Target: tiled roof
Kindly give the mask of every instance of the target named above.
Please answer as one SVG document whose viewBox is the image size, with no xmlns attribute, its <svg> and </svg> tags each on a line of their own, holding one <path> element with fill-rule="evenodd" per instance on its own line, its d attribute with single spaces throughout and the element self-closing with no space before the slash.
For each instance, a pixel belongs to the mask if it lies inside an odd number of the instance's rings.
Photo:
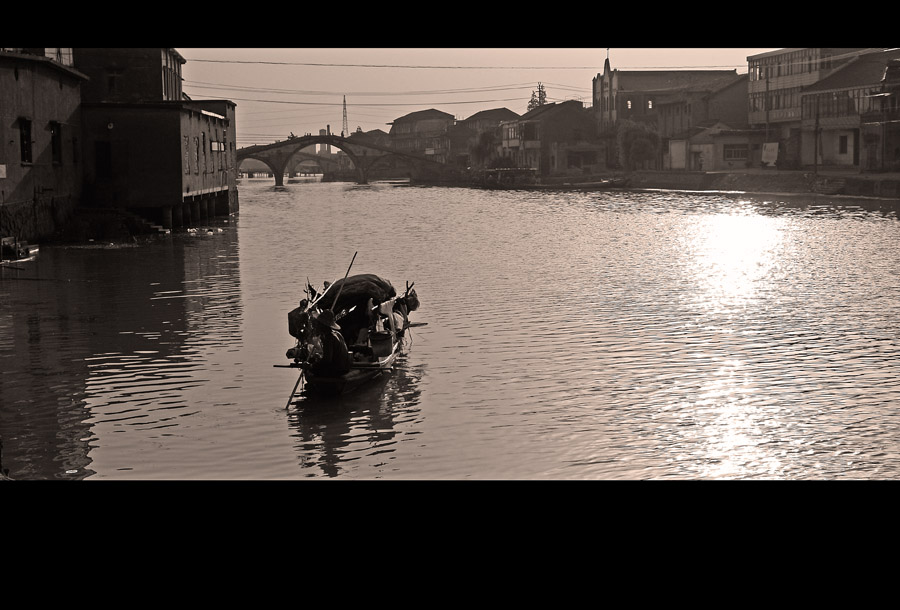
<svg viewBox="0 0 900 610">
<path fill-rule="evenodd" d="M 435 109 L 428 109 L 426 110 L 416 111 L 395 119 L 392 123 L 433 119 L 448 119 L 453 120 L 455 116 Z"/>
<path fill-rule="evenodd" d="M 725 78 L 732 78 L 737 75 L 736 70 L 673 70 L 669 71 L 617 71 L 619 91 L 661 91 L 700 87 L 705 86 Z"/>
<path fill-rule="evenodd" d="M 518 114 L 506 108 L 495 108 L 497 109 L 492 109 L 480 111 L 465 120 L 467 121 L 490 120 L 496 120 L 500 121 L 513 120 L 519 117 Z"/>
<path fill-rule="evenodd" d="M 550 103 L 539 106 L 519 117 L 524 120 L 531 120 L 549 115 L 555 114 L 564 109 L 577 106 L 578 109 L 583 109 L 583 103 L 578 101 L 571 100 L 563 102 Z"/>
<path fill-rule="evenodd" d="M 828 76 L 805 88 L 804 92 L 824 91 L 880 84 L 881 80 L 884 75 L 885 68 L 891 59 L 900 58 L 900 49 L 894 49 L 887 51 L 864 54 L 844 65 Z"/>
</svg>

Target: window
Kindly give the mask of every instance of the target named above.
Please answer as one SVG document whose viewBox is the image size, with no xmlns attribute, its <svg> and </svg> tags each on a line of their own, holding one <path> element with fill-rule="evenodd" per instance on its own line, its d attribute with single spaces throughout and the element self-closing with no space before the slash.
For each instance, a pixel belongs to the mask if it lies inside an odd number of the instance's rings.
<svg viewBox="0 0 900 610">
<path fill-rule="evenodd" d="M 18 119 L 20 135 L 20 143 L 21 163 L 32 163 L 32 121 L 23 117 Z"/>
<path fill-rule="evenodd" d="M 190 171 L 190 155 L 189 136 L 183 136 L 184 150 L 184 157 L 183 161 L 184 167 L 184 173 L 189 175 Z"/>
<path fill-rule="evenodd" d="M 848 152 L 848 136 L 843 135 L 839 137 L 839 154 L 846 155 Z"/>
<path fill-rule="evenodd" d="M 108 70 L 106 74 L 107 80 L 107 95 L 116 95 L 119 91 L 122 72 L 118 70 Z"/>
<path fill-rule="evenodd" d="M 723 156 L 725 161 L 738 161 L 747 160 L 749 157 L 748 144 L 725 144 L 723 147 Z"/>
<path fill-rule="evenodd" d="M 632 104 L 631 100 L 627 100 L 626 102 L 626 106 L 628 110 L 631 110 L 632 106 Z"/>
<path fill-rule="evenodd" d="M 62 163 L 62 149 L 61 126 L 59 122 L 51 121 L 49 125 L 51 140 L 51 155 L 52 163 L 57 165 Z"/>
<path fill-rule="evenodd" d="M 648 110 L 652 110 L 653 108 L 653 102 L 652 100 L 648 100 L 647 102 L 647 106 Z"/>
<path fill-rule="evenodd" d="M 112 178 L 112 154 L 111 143 L 107 141 L 95 141 L 95 148 L 96 172 L 98 178 Z"/>
<path fill-rule="evenodd" d="M 194 173 L 199 175 L 200 157 L 200 147 L 199 138 L 194 137 Z"/>
</svg>

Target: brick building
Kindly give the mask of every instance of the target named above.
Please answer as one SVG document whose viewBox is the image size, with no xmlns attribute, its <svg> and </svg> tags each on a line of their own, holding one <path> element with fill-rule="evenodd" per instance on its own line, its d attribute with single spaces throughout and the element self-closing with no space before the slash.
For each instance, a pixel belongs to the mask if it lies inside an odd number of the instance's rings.
<svg viewBox="0 0 900 610">
<path fill-rule="evenodd" d="M 0 53 L 0 179 L 0 237 L 10 237 L 23 241 L 36 240 L 50 235 L 69 218 L 81 200 L 82 186 L 82 124 L 80 111 L 81 91 L 87 80 L 85 75 L 73 67 L 71 49 L 59 48 L 1 48 Z"/>
<path fill-rule="evenodd" d="M 238 211 L 235 141 L 235 104 L 226 100 L 189 100 L 181 89 L 181 67 L 186 61 L 172 48 L 74 48 L 74 65 L 91 79 L 82 93 L 82 113 L 84 128 L 84 202 L 91 207 L 128 209 L 168 228 L 201 224 L 210 217 Z"/>
</svg>

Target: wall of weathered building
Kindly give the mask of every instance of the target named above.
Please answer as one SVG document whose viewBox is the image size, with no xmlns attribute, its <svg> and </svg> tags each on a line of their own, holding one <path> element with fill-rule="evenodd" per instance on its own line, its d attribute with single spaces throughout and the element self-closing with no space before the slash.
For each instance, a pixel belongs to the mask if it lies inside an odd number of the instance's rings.
<svg viewBox="0 0 900 610">
<path fill-rule="evenodd" d="M 0 236 L 16 237 L 23 241 L 36 240 L 53 234 L 79 204 L 81 191 L 81 147 L 80 87 L 85 78 L 80 73 L 43 57 L 12 53 L 0 53 Z M 30 121 L 30 159 L 23 159 L 21 121 Z"/>
</svg>

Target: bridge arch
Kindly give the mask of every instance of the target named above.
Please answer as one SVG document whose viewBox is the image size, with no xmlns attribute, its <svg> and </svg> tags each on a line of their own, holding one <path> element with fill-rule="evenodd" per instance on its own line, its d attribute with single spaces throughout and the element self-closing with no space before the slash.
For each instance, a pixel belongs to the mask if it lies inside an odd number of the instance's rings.
<svg viewBox="0 0 900 610">
<path fill-rule="evenodd" d="M 352 140 L 332 135 L 308 135 L 293 138 L 267 145 L 259 145 L 238 149 L 235 154 L 238 164 L 245 159 L 255 159 L 267 165 L 272 170 L 277 186 L 283 185 L 283 176 L 292 157 L 302 150 L 316 144 L 324 144 L 339 149 L 347 155 L 356 171 L 358 183 L 366 185 L 371 167 L 388 157 L 401 158 L 408 162 L 418 171 L 424 163 L 440 168 L 446 167 L 444 164 L 418 155 L 402 152 L 386 147 L 356 139 Z"/>
</svg>

